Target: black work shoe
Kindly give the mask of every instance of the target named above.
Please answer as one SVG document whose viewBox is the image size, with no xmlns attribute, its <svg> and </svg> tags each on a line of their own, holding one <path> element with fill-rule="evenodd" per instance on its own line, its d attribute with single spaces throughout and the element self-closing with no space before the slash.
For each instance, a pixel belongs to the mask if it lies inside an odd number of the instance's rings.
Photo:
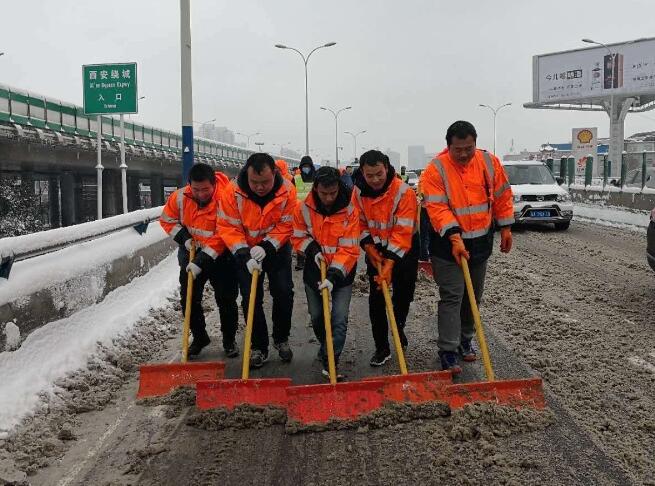
<svg viewBox="0 0 655 486">
<path fill-rule="evenodd" d="M 268 351 L 264 352 L 260 350 L 252 350 L 250 358 L 250 367 L 255 369 L 260 368 L 265 364 L 268 359 Z"/>
<path fill-rule="evenodd" d="M 281 343 L 275 343 L 274 346 L 278 351 L 280 357 L 282 361 L 286 362 L 290 362 L 293 357 L 293 353 L 287 340 Z"/>
<path fill-rule="evenodd" d="M 408 340 L 404 332 L 404 328 L 398 328 L 399 335 L 402 348 L 404 349 L 402 350 L 406 350 L 408 346 Z"/>
<path fill-rule="evenodd" d="M 226 357 L 231 358 L 233 358 L 239 356 L 239 349 L 235 341 L 232 342 L 228 344 L 224 344 L 223 347 Z"/>
<path fill-rule="evenodd" d="M 462 369 L 459 363 L 458 354 L 452 351 L 439 351 L 439 355 L 441 366 L 443 371 L 450 370 L 454 376 L 455 375 L 461 373 Z"/>
<path fill-rule="evenodd" d="M 391 354 L 389 349 L 385 349 L 381 350 L 376 350 L 375 354 L 371 357 L 370 361 L 370 365 L 374 367 L 378 367 L 383 365 L 391 359 Z"/>
<path fill-rule="evenodd" d="M 188 356 L 196 356 L 200 353 L 202 349 L 208 345 L 211 341 L 209 337 L 205 335 L 206 336 L 200 337 L 194 337 L 193 341 L 188 349 Z"/>
<path fill-rule="evenodd" d="M 468 362 L 472 362 L 476 360 L 477 356 L 475 348 L 474 348 L 471 340 L 462 340 L 462 341 L 458 349 L 459 353 L 464 361 Z"/>
</svg>

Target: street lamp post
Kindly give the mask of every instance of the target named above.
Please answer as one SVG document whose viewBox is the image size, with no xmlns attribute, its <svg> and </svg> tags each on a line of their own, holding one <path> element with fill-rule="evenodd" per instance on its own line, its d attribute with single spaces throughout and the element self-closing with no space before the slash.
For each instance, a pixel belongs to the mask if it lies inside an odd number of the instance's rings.
<svg viewBox="0 0 655 486">
<path fill-rule="evenodd" d="M 346 131 L 343 133 L 351 135 L 353 137 L 354 147 L 354 159 L 358 158 L 357 157 L 357 136 L 361 135 L 362 134 L 367 133 L 367 130 L 363 130 L 361 131 L 356 133 L 348 132 L 350 131 Z"/>
<path fill-rule="evenodd" d="M 499 106 L 495 109 L 489 105 L 483 104 L 479 104 L 480 107 L 485 107 L 490 109 L 493 113 L 493 154 L 496 155 L 496 117 L 499 111 L 504 107 L 511 106 L 511 102 Z"/>
<path fill-rule="evenodd" d="M 140 101 L 146 99 L 146 96 L 140 96 L 138 99 L 138 101 Z M 128 117 L 131 121 L 131 118 L 132 114 L 128 114 Z"/>
<path fill-rule="evenodd" d="M 306 142 L 305 155 L 309 155 L 309 146 L 308 113 L 308 68 L 307 68 L 310 57 L 313 53 L 319 49 L 329 47 L 336 45 L 336 42 L 329 42 L 325 44 L 314 48 L 306 57 L 302 52 L 297 49 L 281 44 L 276 44 L 275 47 L 282 49 L 289 49 L 298 53 L 301 57 L 303 61 L 305 70 L 305 95 L 306 118 L 305 123 L 306 127 Z"/>
<path fill-rule="evenodd" d="M 262 148 L 264 144 L 264 142 L 255 142 L 255 145 L 257 145 L 260 153 L 263 149 Z"/>
<path fill-rule="evenodd" d="M 332 113 L 334 117 L 335 121 L 335 158 L 336 166 L 338 169 L 339 165 L 338 140 L 338 116 L 342 111 L 349 110 L 353 107 L 348 106 L 335 111 L 329 108 L 324 107 L 320 107 L 321 110 L 328 111 Z"/>
<path fill-rule="evenodd" d="M 247 134 L 239 132 L 234 133 L 237 135 L 240 135 L 246 137 L 247 141 L 247 147 L 245 148 L 249 149 L 249 143 L 250 137 L 260 135 L 262 134 L 260 132 L 256 132 L 251 134 Z"/>
</svg>

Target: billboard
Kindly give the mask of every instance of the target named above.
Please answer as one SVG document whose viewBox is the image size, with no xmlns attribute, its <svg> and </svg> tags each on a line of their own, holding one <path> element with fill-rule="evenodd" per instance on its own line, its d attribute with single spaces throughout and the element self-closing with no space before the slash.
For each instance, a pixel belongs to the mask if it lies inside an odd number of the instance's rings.
<svg viewBox="0 0 655 486">
<path fill-rule="evenodd" d="M 655 38 L 609 45 L 609 50 L 601 46 L 549 54 L 533 56 L 533 102 L 538 103 L 554 103 L 605 98 L 612 94 L 624 96 L 655 94 Z"/>
<path fill-rule="evenodd" d="M 575 159 L 575 174 L 578 176 L 583 176 L 585 172 L 586 160 L 590 154 L 593 158 L 593 168 L 592 175 L 595 176 L 599 175 L 599 171 L 597 151 L 597 126 L 590 128 L 572 128 L 572 155 Z"/>
</svg>

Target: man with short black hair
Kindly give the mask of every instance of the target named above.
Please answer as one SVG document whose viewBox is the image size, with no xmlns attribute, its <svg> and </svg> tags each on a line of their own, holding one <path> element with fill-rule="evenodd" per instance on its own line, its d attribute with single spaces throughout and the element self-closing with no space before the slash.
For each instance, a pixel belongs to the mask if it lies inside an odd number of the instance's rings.
<svg viewBox="0 0 655 486">
<path fill-rule="evenodd" d="M 421 184 L 425 204 L 433 229 L 431 235 L 430 252 L 435 280 L 439 286 L 440 300 L 438 305 L 439 355 L 442 368 L 457 373 L 461 372 L 459 361 L 460 356 L 464 361 L 475 361 L 477 356 L 471 340 L 475 334 L 474 322 L 467 295 L 463 273 L 460 267 L 462 259 L 467 259 L 476 299 L 479 303 L 482 296 L 488 259 L 493 251 L 494 226 L 500 227 L 501 237 L 500 251 L 506 253 L 512 248 L 511 226 L 514 221 L 512 191 L 506 174 L 498 158 L 494 155 L 476 148 L 477 133 L 471 122 L 457 121 L 449 127 L 446 134 L 447 148 L 436 156 L 421 175 Z"/>
<path fill-rule="evenodd" d="M 332 297 L 331 320 L 335 358 L 337 366 L 346 338 L 350 300 L 359 252 L 359 233 L 358 214 L 350 199 L 350 191 L 344 184 L 337 169 L 330 167 L 321 167 L 316 173 L 312 189 L 304 201 L 300 203 L 295 212 L 292 240 L 295 250 L 305 252 L 306 258 L 303 275 L 307 300 L 312 326 L 321 346 L 319 356 L 323 365 L 323 375 L 328 377 L 328 361 L 326 351 L 325 332 L 321 291 L 327 288 Z M 322 260 L 327 266 L 326 280 L 321 278 L 320 266 Z"/>
<path fill-rule="evenodd" d="M 199 163 L 192 166 L 189 172 L 189 181 L 186 187 L 177 190 L 169 197 L 160 217 L 160 225 L 179 244 L 178 257 L 180 268 L 181 305 L 183 314 L 185 310 L 187 287 L 187 272 L 192 272 L 194 280 L 191 309 L 191 317 L 190 326 L 193 340 L 188 350 L 189 357 L 198 355 L 202 349 L 211 342 L 206 330 L 206 326 L 202 303 L 204 286 L 208 279 L 213 288 L 219 311 L 224 350 L 227 357 L 236 357 L 239 353 L 235 338 L 237 330 L 238 310 L 236 302 L 238 291 L 234 260 L 216 228 L 219 199 L 229 182 L 228 177 L 206 164 Z M 192 243 L 197 247 L 195 260 L 189 263 L 189 253 Z"/>
<path fill-rule="evenodd" d="M 293 286 L 291 270 L 291 246 L 289 241 L 292 233 L 293 213 L 297 204 L 295 187 L 276 169 L 275 160 L 267 153 L 257 153 L 250 156 L 237 177 L 226 189 L 221 200 L 218 222 L 220 233 L 229 249 L 236 257 L 238 278 L 241 291 L 244 316 L 247 316 L 250 292 L 251 275 L 255 269 L 266 274 L 268 278 L 270 292 L 273 298 L 272 312 L 274 345 L 283 361 L 288 362 L 292 360 L 293 354 L 288 341 L 290 333 L 293 302 Z M 267 324 L 263 309 L 263 274 L 258 283 L 255 305 L 250 366 L 258 369 L 267 361 L 269 341 Z"/>
<path fill-rule="evenodd" d="M 393 289 L 393 308 L 399 331 L 402 347 L 406 347 L 408 343 L 404 330 L 410 305 L 413 300 L 418 268 L 419 242 L 416 223 L 417 211 L 417 203 L 414 191 L 397 177 L 394 169 L 386 155 L 376 150 L 370 150 L 360 157 L 360 167 L 354 177 L 353 202 L 360 212 L 359 216 L 361 236 L 360 245 L 366 253 L 367 271 L 370 283 L 369 304 L 369 311 L 376 350 L 370 361 L 370 366 L 381 366 L 391 358 L 388 335 L 388 324 L 384 299 L 380 286 L 383 279 Z"/>
</svg>

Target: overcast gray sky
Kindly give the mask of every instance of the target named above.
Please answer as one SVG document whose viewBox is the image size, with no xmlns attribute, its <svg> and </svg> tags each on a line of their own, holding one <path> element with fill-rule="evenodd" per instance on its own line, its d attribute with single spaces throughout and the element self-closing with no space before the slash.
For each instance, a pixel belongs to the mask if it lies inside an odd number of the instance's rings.
<svg viewBox="0 0 655 486">
<path fill-rule="evenodd" d="M 443 148 L 446 126 L 458 119 L 470 120 L 478 128 L 480 148 L 492 148 L 492 112 L 478 107 L 479 103 L 498 105 L 509 101 L 515 105 L 498 115 L 498 153 L 506 153 L 513 138 L 516 149 L 535 149 L 543 142 L 570 142 L 572 127 L 598 126 L 600 137 L 608 135 L 608 120 L 605 114 L 523 109 L 522 104 L 532 99 L 531 63 L 533 55 L 582 47 L 582 36 L 608 43 L 654 36 L 655 3 L 648 0 L 457 1 L 344 1 L 255 0 L 226 1 L 192 0 L 194 120 L 218 119 L 216 123 L 241 132 L 261 131 L 265 144 L 290 142 L 293 149 L 304 150 L 304 78 L 302 61 L 296 53 L 272 47 L 280 42 L 304 51 L 333 40 L 339 44 L 316 52 L 309 63 L 310 103 L 310 146 L 323 156 L 334 158 L 334 118 L 318 107 L 354 107 L 340 116 L 339 138 L 346 157 L 352 157 L 352 138 L 342 131 L 369 131 L 358 138 L 359 147 L 393 148 L 406 162 L 408 145 L 422 144 L 430 152 Z M 0 82 L 81 105 L 81 65 L 94 63 L 132 61 L 138 62 L 140 95 L 144 95 L 137 121 L 168 129 L 180 130 L 179 1 L 50 1 L 22 0 L 3 2 L 0 35 Z M 626 134 L 655 128 L 655 111 L 626 117 Z"/>
</svg>

